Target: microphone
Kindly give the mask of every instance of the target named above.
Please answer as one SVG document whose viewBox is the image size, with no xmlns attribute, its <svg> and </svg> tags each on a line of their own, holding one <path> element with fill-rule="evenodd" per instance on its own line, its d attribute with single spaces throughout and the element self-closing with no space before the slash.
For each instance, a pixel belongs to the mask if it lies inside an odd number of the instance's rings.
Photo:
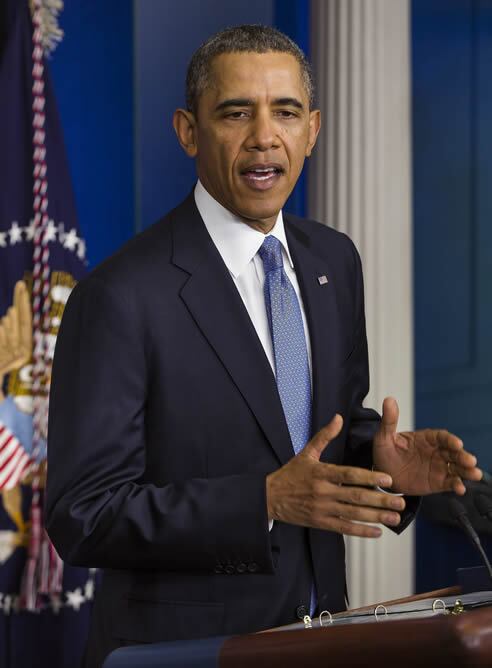
<svg viewBox="0 0 492 668">
<path fill-rule="evenodd" d="M 479 537 L 471 523 L 466 510 L 462 503 L 454 496 L 450 496 L 448 500 L 451 513 L 454 518 L 463 529 L 479 553 L 483 562 L 485 565 L 490 578 L 492 581 L 492 567 L 483 548 Z"/>
</svg>

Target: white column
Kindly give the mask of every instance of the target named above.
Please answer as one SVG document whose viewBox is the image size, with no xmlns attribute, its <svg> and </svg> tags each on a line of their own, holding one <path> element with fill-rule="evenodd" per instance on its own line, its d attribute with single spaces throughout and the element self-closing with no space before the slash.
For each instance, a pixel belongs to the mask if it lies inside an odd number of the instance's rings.
<svg viewBox="0 0 492 668">
<path fill-rule="evenodd" d="M 358 248 L 364 265 L 367 326 L 372 387 L 365 403 L 381 410 L 382 398 L 390 395 L 397 398 L 400 406 L 400 431 L 413 427 L 413 345 L 410 117 L 410 0 L 312 0 L 312 59 L 323 122 L 318 144 L 309 166 L 309 216 L 349 234 Z M 350 603 L 352 607 L 410 594 L 413 590 L 413 527 L 397 537 L 387 529 L 378 541 L 351 538 L 346 541 Z"/>
</svg>

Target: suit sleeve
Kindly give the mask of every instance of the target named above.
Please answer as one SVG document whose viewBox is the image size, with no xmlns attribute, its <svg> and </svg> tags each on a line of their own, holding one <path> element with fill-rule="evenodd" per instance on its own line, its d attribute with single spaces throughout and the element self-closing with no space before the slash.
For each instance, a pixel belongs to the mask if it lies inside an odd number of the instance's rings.
<svg viewBox="0 0 492 668">
<path fill-rule="evenodd" d="M 150 372 L 141 318 L 134 300 L 91 276 L 75 288 L 67 304 L 58 337 L 53 367 L 50 402 L 46 504 L 46 524 L 49 535 L 61 557 L 71 564 L 115 569 L 134 568 L 180 571 L 219 572 L 223 564 L 242 562 L 259 572 L 273 572 L 266 505 L 265 476 L 253 474 L 207 479 L 190 479 L 161 487 L 142 482 L 146 458 L 145 433 L 145 408 Z"/>
<path fill-rule="evenodd" d="M 363 274 L 360 257 L 354 245 L 351 242 L 354 260 L 355 319 L 356 324 L 354 344 L 350 368 L 352 374 L 351 383 L 352 393 L 350 405 L 349 427 L 344 460 L 344 465 L 371 468 L 373 464 L 372 451 L 373 439 L 379 427 L 381 419 L 380 415 L 374 410 L 363 406 L 363 402 L 369 390 L 369 374 L 368 353 L 365 318 Z M 406 507 L 401 516 L 401 521 L 397 528 L 389 527 L 397 533 L 401 533 L 413 520 L 420 504 L 420 497 L 405 496 Z"/>
</svg>

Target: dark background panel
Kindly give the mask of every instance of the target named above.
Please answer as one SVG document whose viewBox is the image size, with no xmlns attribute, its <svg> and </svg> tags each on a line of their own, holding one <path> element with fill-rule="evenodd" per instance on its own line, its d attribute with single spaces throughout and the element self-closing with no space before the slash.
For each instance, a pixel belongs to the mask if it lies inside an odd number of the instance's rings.
<svg viewBox="0 0 492 668">
<path fill-rule="evenodd" d="M 456 572 L 458 568 L 474 567 L 483 565 L 476 549 L 459 528 L 435 522 L 421 516 L 417 522 L 416 533 L 417 550 L 416 555 L 416 592 L 425 592 L 456 585 L 458 581 Z M 492 556 L 492 536 L 482 536 L 482 544 L 487 554 Z"/>
<path fill-rule="evenodd" d="M 472 2 L 466 1 L 415 0 L 413 7 L 413 121 L 415 147 L 413 169 L 415 196 L 414 204 L 415 242 L 415 302 L 416 360 L 418 373 L 422 371 L 467 366 L 470 362 L 472 344 L 470 327 L 474 280 L 471 249 L 473 238 L 473 161 L 474 89 L 472 73 L 472 50 L 474 23 Z M 460 318 L 456 317 L 459 308 Z"/>
<path fill-rule="evenodd" d="M 286 34 L 298 44 L 309 58 L 310 54 L 310 0 L 275 0 L 274 7 L 274 26 Z M 307 205 L 307 183 L 309 176 L 309 160 L 306 161 L 303 171 L 292 193 L 285 206 L 285 210 L 291 213 L 301 216 L 306 215 Z"/>
<path fill-rule="evenodd" d="M 133 136 L 133 12 L 131 0 L 72 0 L 65 3 L 60 16 L 60 24 L 66 35 L 54 53 L 49 64 L 52 75 L 64 133 L 81 229 L 87 243 L 89 263 L 92 267 L 115 250 L 134 233 Z"/>
<path fill-rule="evenodd" d="M 492 179 L 492 95 L 489 87 L 492 76 L 492 0 L 412 0 L 413 158 L 414 214 L 416 389 L 416 427 L 444 427 L 460 435 L 468 449 L 476 454 L 482 467 L 492 471 L 492 348 L 490 342 L 492 310 Z M 458 528 L 449 526 L 449 509 L 442 499 L 431 497 L 425 500 L 417 525 L 416 558 L 416 589 L 424 591 L 456 582 L 456 568 L 480 564 L 480 558 Z M 487 552 L 492 553 L 491 525 L 480 521 L 469 493 L 466 504 L 473 522 L 481 531 Z"/>
<path fill-rule="evenodd" d="M 481 1 L 478 6 L 476 26 L 477 69 L 476 73 L 477 99 L 477 129 L 476 144 L 477 148 L 476 171 L 476 215 L 479 222 L 477 229 L 475 262 L 477 275 L 476 282 L 476 294 L 477 304 L 483 306 L 477 309 L 477 358 L 482 369 L 482 385 L 488 388 L 488 396 L 492 399 L 492 375 L 491 350 L 492 316 L 492 1 Z M 489 425 L 492 425 L 492 411 L 489 411 Z M 492 441 L 487 447 L 492 451 Z M 490 460 L 492 468 L 492 456 Z"/>
</svg>

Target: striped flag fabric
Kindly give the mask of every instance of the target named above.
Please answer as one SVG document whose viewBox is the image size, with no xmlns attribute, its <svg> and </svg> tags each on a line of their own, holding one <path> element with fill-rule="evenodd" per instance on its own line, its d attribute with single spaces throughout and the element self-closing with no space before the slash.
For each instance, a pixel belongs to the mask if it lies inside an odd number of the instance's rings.
<svg viewBox="0 0 492 668">
<path fill-rule="evenodd" d="M 18 439 L 6 426 L 0 423 L 0 489 L 10 490 L 16 487 L 30 467 L 30 458 Z"/>
</svg>

